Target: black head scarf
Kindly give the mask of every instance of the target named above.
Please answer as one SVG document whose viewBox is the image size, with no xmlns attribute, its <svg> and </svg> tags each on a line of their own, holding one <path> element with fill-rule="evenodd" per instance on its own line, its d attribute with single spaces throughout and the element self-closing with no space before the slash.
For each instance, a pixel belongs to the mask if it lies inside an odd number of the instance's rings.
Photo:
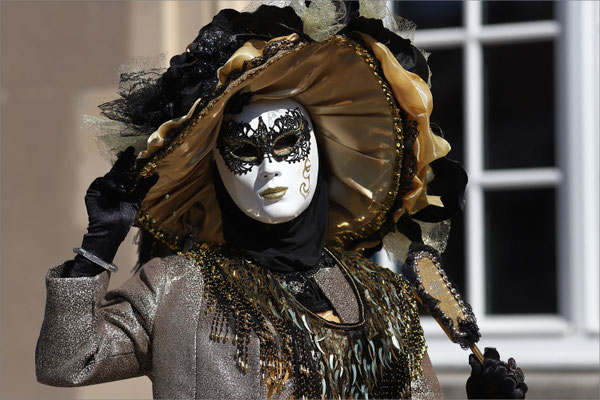
<svg viewBox="0 0 600 400">
<path fill-rule="evenodd" d="M 282 274 L 307 271 L 316 267 L 322 255 L 327 235 L 329 204 L 327 183 L 323 176 L 324 165 L 320 162 L 316 189 L 312 200 L 307 209 L 294 219 L 285 223 L 275 224 L 263 223 L 248 216 L 241 211 L 229 195 L 214 164 L 213 169 L 215 188 L 221 212 L 224 238 L 227 243 L 233 247 L 241 250 L 259 265 L 273 272 Z M 314 312 L 324 311 L 330 308 L 330 304 L 316 284 L 313 278 L 307 280 L 307 289 L 296 296 L 299 301 Z"/>
<path fill-rule="evenodd" d="M 277 224 L 263 223 L 248 216 L 239 209 L 226 190 L 215 166 L 213 166 L 215 187 L 222 217 L 224 240 L 232 246 L 244 250 L 248 256 L 262 266 L 274 272 L 286 273 L 310 270 L 316 265 L 321 255 L 326 239 L 328 224 L 328 192 L 327 183 L 323 178 L 323 168 L 320 164 L 315 193 L 310 205 L 299 216 L 288 222 Z"/>
</svg>

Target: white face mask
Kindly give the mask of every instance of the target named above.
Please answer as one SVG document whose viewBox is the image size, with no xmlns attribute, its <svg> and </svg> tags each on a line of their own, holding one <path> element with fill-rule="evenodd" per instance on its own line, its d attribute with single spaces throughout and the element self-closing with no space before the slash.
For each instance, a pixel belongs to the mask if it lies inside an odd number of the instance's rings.
<svg viewBox="0 0 600 400">
<path fill-rule="evenodd" d="M 308 114 L 301 104 L 290 99 L 272 101 L 263 101 L 246 105 L 240 114 L 234 115 L 232 119 L 223 122 L 216 147 L 213 152 L 219 173 L 226 189 L 237 206 L 247 215 L 261 222 L 275 224 L 290 221 L 302 213 L 312 201 L 316 188 L 319 164 L 318 150 L 312 123 Z"/>
</svg>

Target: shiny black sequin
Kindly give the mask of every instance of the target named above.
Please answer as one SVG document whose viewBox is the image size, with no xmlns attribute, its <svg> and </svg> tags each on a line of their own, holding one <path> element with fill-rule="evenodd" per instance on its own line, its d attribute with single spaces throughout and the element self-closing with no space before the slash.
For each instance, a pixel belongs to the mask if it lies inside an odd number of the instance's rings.
<svg viewBox="0 0 600 400">
<path fill-rule="evenodd" d="M 218 149 L 229 170 L 236 175 L 243 175 L 250 171 L 253 166 L 261 164 L 265 156 L 271 160 L 293 163 L 303 161 L 310 152 L 310 125 L 298 107 L 296 108 L 285 110 L 285 114 L 276 119 L 271 127 L 267 127 L 262 118 L 258 118 L 258 125 L 255 130 L 247 123 L 231 120 L 223 122 L 217 144 Z"/>
</svg>

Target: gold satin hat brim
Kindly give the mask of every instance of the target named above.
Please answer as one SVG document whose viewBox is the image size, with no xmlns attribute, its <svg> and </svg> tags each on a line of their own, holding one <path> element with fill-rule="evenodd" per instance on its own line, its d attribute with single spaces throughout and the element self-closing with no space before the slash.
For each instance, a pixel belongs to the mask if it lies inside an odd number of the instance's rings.
<svg viewBox="0 0 600 400">
<path fill-rule="evenodd" d="M 220 94 L 205 105 L 200 98 L 186 116 L 165 123 L 151 136 L 145 156 L 151 157 L 139 176 L 159 175 L 159 179 L 144 199 L 138 218 L 138 224 L 175 249 L 180 249 L 188 239 L 200 242 L 222 242 L 221 215 L 213 184 L 212 154 L 223 117 L 223 111 L 228 99 L 240 92 L 252 92 L 252 100 L 292 98 L 304 105 L 312 119 L 320 151 L 323 155 L 328 173 L 330 212 L 328 241 L 337 245 L 354 247 L 378 230 L 389 215 L 402 212 L 391 208 L 398 193 L 402 160 L 403 137 L 400 111 L 394 97 L 395 88 L 382 78 L 375 56 L 357 43 L 343 36 L 335 36 L 325 42 L 301 42 L 297 34 L 264 42 L 253 40 L 239 49 L 219 71 Z M 172 129 L 178 130 L 176 138 L 163 150 L 164 136 Z M 415 186 L 411 193 L 419 198 L 424 190 Z M 430 110 L 425 110 L 427 121 Z"/>
</svg>

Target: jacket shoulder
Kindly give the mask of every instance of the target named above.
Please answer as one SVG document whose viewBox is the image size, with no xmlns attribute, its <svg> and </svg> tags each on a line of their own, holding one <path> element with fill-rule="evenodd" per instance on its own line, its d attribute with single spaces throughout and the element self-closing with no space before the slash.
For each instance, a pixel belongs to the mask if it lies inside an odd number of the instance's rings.
<svg viewBox="0 0 600 400">
<path fill-rule="evenodd" d="M 187 274 L 191 274 L 198 271 L 197 262 L 187 255 L 182 254 L 178 254 L 162 258 L 156 258 L 150 261 L 141 268 L 149 267 L 150 268 L 155 268 L 154 263 L 160 264 L 160 266 L 156 266 L 160 269 L 168 276 L 177 276 Z"/>
<path fill-rule="evenodd" d="M 339 248 L 332 248 L 331 251 L 334 256 L 348 268 L 352 270 L 361 270 L 363 273 L 379 275 L 391 279 L 403 279 L 401 275 L 388 268 L 381 266 L 367 258 L 366 258 L 358 251 Z"/>
</svg>

